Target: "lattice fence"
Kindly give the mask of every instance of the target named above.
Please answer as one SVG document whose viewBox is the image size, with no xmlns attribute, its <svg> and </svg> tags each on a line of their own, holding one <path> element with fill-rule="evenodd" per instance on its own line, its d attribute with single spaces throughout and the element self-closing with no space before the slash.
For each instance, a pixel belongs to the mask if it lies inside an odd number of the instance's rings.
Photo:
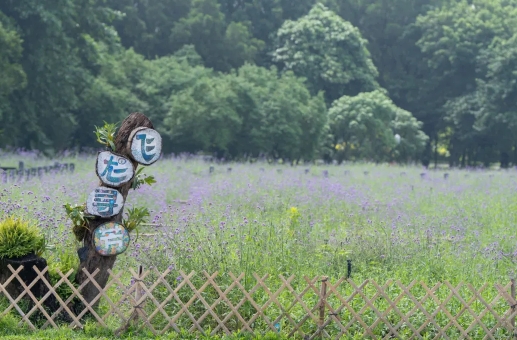
<svg viewBox="0 0 517 340">
<path fill-rule="evenodd" d="M 78 287 L 72 283 L 72 271 L 65 274 L 58 272 L 62 279 L 52 284 L 45 279 L 46 268 L 41 272 L 34 266 L 38 278 L 26 285 L 19 275 L 22 268 L 9 268 L 13 275 L 0 288 L 1 318 L 10 313 L 20 315 L 20 325 L 25 324 L 34 330 L 60 326 L 64 323 L 81 329 L 88 320 L 121 333 L 130 326 L 137 329 L 146 328 L 156 335 L 168 332 L 186 330 L 203 334 L 246 332 L 254 335 L 275 332 L 301 339 L 359 337 L 363 338 L 440 339 L 490 339 L 511 338 L 517 330 L 514 325 L 516 314 L 515 283 L 488 285 L 476 288 L 466 282 L 455 285 L 445 282 L 429 286 L 425 283 L 414 281 L 408 284 L 390 280 L 383 284 L 370 280 L 358 283 L 344 277 L 333 282 L 325 277 L 297 277 L 221 274 L 202 274 L 166 271 L 162 273 L 155 270 L 111 273 L 110 280 L 103 290 L 94 279 L 98 272 L 86 273 L 89 279 Z M 96 299 L 89 304 L 82 298 L 80 292 L 90 281 L 101 291 Z M 38 299 L 30 290 L 38 281 L 42 281 L 49 291 Z M 10 283 L 23 285 L 23 293 L 15 298 L 9 295 L 6 288 Z M 45 303 L 53 295 L 60 308 L 50 313 Z M 92 308 L 99 299 L 101 304 Z"/>
</svg>

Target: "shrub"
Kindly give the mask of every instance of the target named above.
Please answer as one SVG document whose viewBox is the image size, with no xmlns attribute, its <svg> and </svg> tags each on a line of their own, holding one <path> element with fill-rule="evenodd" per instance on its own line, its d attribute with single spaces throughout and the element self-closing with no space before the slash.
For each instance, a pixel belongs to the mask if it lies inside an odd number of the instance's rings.
<svg viewBox="0 0 517 340">
<path fill-rule="evenodd" d="M 79 285 L 75 284 L 75 278 L 79 264 L 79 260 L 77 256 L 73 250 L 67 249 L 69 250 L 64 250 L 56 259 L 55 255 L 49 258 L 49 271 L 50 282 L 54 287 L 61 278 L 61 274 L 59 276 L 58 269 L 61 273 L 66 275 L 69 270 L 75 270 L 69 277 L 68 275 L 68 280 L 73 283 L 77 289 Z M 65 301 L 73 292 L 71 288 L 64 282 L 60 285 L 56 289 L 57 294 Z"/>
<path fill-rule="evenodd" d="M 11 216 L 0 222 L 0 259 L 7 258 L 12 258 L 24 256 L 33 253 L 40 255 L 45 248 L 45 238 L 40 232 L 36 224 L 28 220 L 21 218 L 16 218 Z"/>
</svg>

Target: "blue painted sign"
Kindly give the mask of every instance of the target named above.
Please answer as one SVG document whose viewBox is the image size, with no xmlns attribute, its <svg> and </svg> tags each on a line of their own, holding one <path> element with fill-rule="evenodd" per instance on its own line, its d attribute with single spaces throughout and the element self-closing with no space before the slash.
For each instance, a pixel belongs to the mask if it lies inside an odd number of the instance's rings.
<svg viewBox="0 0 517 340">
<path fill-rule="evenodd" d="M 87 212 L 92 215 L 106 218 L 117 215 L 123 207 L 124 202 L 122 194 L 118 190 L 111 188 L 103 187 L 99 187 L 93 190 L 89 195 L 87 199 Z"/>
<path fill-rule="evenodd" d="M 120 223 L 114 222 L 108 222 L 101 225 L 95 229 L 94 234 L 94 243 L 96 252 L 103 256 L 111 256 L 118 255 L 126 251 L 128 247 L 130 240 L 129 233 Z"/>
<path fill-rule="evenodd" d="M 109 151 L 105 151 L 98 154 L 97 163 L 97 174 L 101 181 L 106 185 L 114 187 L 118 187 L 130 181 L 134 175 L 134 168 L 130 160 L 122 156 L 113 153 Z"/>
<path fill-rule="evenodd" d="M 160 134 L 156 130 L 143 127 L 141 127 L 136 129 L 131 133 L 130 138 L 130 143 L 131 157 L 137 162 L 143 165 L 149 165 L 154 163 L 160 158 L 162 150 L 162 139 Z"/>
</svg>

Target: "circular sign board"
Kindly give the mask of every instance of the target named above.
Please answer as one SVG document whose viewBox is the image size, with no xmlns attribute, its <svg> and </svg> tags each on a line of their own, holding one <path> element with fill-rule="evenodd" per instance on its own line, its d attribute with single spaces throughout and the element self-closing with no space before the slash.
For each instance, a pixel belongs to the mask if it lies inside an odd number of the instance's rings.
<svg viewBox="0 0 517 340">
<path fill-rule="evenodd" d="M 150 165 L 157 161 L 160 158 L 162 150 L 162 139 L 160 134 L 154 129 L 143 127 L 133 130 L 129 138 L 128 143 L 130 143 L 129 149 L 131 150 L 131 157 L 137 162 L 143 165 Z"/>
<path fill-rule="evenodd" d="M 123 207 L 124 202 L 122 194 L 117 190 L 112 188 L 102 187 L 98 187 L 92 191 L 89 195 L 87 199 L 87 212 L 91 215 L 103 217 L 111 217 L 117 215 Z"/>
<path fill-rule="evenodd" d="M 94 234 L 94 243 L 96 252 L 103 256 L 111 256 L 118 255 L 126 251 L 130 241 L 129 232 L 120 224 L 116 222 L 108 222 L 101 225 L 95 229 Z"/>
<path fill-rule="evenodd" d="M 134 168 L 132 162 L 128 159 L 124 157 L 108 151 L 103 151 L 98 154 L 96 167 L 97 175 L 104 184 L 113 187 L 118 187 L 130 181 L 134 175 Z"/>
</svg>

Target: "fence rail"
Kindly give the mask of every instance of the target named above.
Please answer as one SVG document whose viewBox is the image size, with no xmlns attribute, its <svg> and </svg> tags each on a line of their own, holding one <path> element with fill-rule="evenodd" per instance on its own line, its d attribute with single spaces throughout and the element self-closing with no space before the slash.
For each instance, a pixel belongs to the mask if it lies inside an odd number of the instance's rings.
<svg viewBox="0 0 517 340">
<path fill-rule="evenodd" d="M 35 265 L 36 278 L 31 282 L 24 282 L 20 275 L 22 267 L 14 268 L 8 265 L 12 275 L 0 287 L 0 318 L 12 313 L 20 316 L 20 325 L 25 324 L 33 330 L 59 326 L 62 322 L 81 329 L 87 320 L 93 320 L 101 326 L 123 332 L 130 326 L 147 329 L 157 336 L 171 331 L 189 330 L 207 334 L 246 332 L 254 335 L 273 332 L 304 339 L 362 336 L 363 338 L 442 339 L 489 339 L 508 338 L 516 335 L 515 318 L 517 314 L 514 281 L 504 284 L 485 284 L 477 289 L 467 282 L 455 285 L 445 282 L 429 286 L 423 282 L 414 281 L 407 284 L 392 279 L 382 284 L 372 280 L 356 283 L 351 279 L 341 278 L 333 282 L 326 277 L 303 277 L 235 274 L 173 272 L 169 269 L 162 273 L 155 270 L 110 272 L 110 278 L 105 288 L 101 290 L 95 279 L 100 270 L 91 273 L 85 272 L 88 278 L 81 286 L 74 285 L 72 277 L 73 271 L 64 274 L 58 271 L 59 279 L 52 283 L 46 278 L 48 267 L 40 271 Z M 91 282 L 100 292 L 90 304 L 81 296 L 81 290 Z M 44 285 L 46 293 L 36 297 L 32 289 L 38 284 Z M 16 297 L 7 292 L 9 284 L 21 287 Z M 47 304 L 50 299 L 54 299 L 57 307 L 50 311 Z M 102 303 L 97 307 L 93 307 L 99 299 Z"/>
<path fill-rule="evenodd" d="M 55 162 L 54 165 L 28 168 L 25 168 L 23 162 L 19 162 L 18 168 L 14 167 L 10 167 L 0 166 L 0 182 L 6 183 L 10 182 L 12 183 L 17 182 L 28 181 L 34 178 L 40 178 L 45 175 L 53 175 L 67 173 L 73 173 L 75 170 L 75 163 L 63 163 Z"/>
</svg>

